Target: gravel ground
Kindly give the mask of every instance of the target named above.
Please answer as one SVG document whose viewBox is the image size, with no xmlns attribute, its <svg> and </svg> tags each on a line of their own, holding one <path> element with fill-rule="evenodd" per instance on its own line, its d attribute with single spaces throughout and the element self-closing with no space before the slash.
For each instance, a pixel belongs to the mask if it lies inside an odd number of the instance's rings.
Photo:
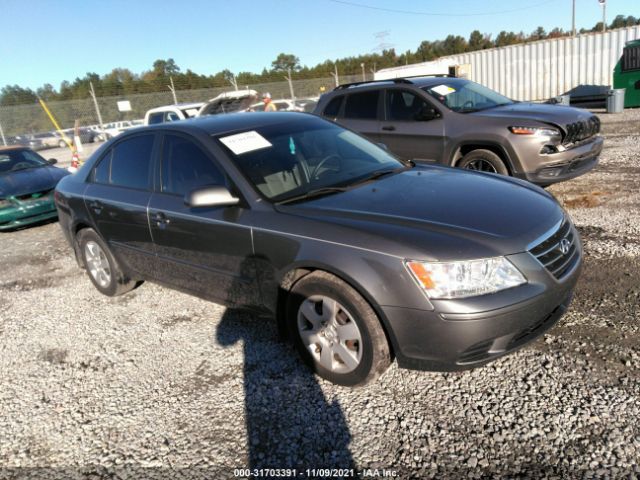
<svg viewBox="0 0 640 480">
<path fill-rule="evenodd" d="M 640 478 L 640 329 L 640 109 L 615 116 L 602 115 L 606 144 L 600 165 L 591 174 L 548 189 L 566 206 L 582 233 L 586 249 L 585 268 L 571 309 L 557 327 L 525 349 L 474 371 L 444 374 L 398 370 L 395 365 L 373 385 L 353 390 L 337 387 L 314 377 L 302 366 L 292 348 L 278 341 L 275 324 L 148 283 L 127 295 L 112 299 L 100 295 L 76 264 L 56 222 L 0 235 L 0 478 L 234 478 L 234 468 L 297 468 L 309 478 L 307 468 L 386 469 L 401 478 L 523 477 L 534 478 Z"/>
</svg>

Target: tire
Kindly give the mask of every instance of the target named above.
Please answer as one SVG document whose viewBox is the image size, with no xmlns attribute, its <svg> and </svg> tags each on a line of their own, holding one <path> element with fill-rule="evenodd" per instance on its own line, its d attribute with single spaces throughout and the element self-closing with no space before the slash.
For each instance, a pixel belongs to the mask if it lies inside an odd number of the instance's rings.
<svg viewBox="0 0 640 480">
<path fill-rule="evenodd" d="M 495 173 L 505 175 L 509 175 L 508 170 L 503 160 L 496 154 L 490 150 L 480 149 L 476 149 L 468 153 L 458 162 L 457 167 L 475 171 L 480 171 L 488 173 Z"/>
<path fill-rule="evenodd" d="M 371 382 L 385 371 L 391 363 L 391 356 L 388 342 L 379 319 L 371 307 L 363 297 L 350 286 L 336 277 L 324 271 L 315 271 L 304 277 L 293 286 L 287 300 L 286 318 L 289 334 L 302 358 L 317 375 L 333 383 L 346 386 L 359 386 Z"/>
<path fill-rule="evenodd" d="M 137 282 L 127 277 L 105 243 L 93 229 L 88 228 L 80 230 L 77 237 L 83 264 L 91 281 L 99 292 L 108 296 L 117 296 L 126 293 L 140 285 L 143 282 Z"/>
<path fill-rule="evenodd" d="M 59 148 L 63 148 L 67 147 L 67 143 L 63 140 L 61 140 L 58 142 L 58 146 Z"/>
</svg>

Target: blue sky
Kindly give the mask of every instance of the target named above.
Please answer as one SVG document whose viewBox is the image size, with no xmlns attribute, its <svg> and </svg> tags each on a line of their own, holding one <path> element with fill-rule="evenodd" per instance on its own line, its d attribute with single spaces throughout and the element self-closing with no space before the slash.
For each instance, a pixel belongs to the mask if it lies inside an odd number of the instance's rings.
<svg viewBox="0 0 640 480">
<path fill-rule="evenodd" d="M 303 64 L 312 65 L 324 60 L 372 52 L 381 41 L 374 36 L 377 32 L 388 31 L 384 42 L 393 45 L 397 52 L 415 49 L 421 41 L 443 39 L 449 34 L 468 35 L 474 29 L 495 35 L 501 30 L 532 32 L 540 24 L 548 31 L 557 26 L 567 29 L 571 27 L 571 0 L 445 0 L 420 1 L 398 0 L 306 0 L 225 1 L 221 0 L 107 0 L 1 0 L 0 13 L 3 19 L 3 34 L 0 43 L 0 86 L 14 84 L 35 89 L 47 82 L 58 88 L 61 81 L 84 76 L 85 72 L 107 73 L 116 67 L 127 68 L 137 73 L 150 69 L 154 59 L 172 57 L 184 72 L 188 67 L 197 73 L 211 74 L 226 68 L 232 71 L 262 71 L 281 52 L 297 54 Z M 590 28 L 601 19 L 602 11 L 597 0 L 577 0 L 576 28 Z M 640 16 L 640 0 L 607 0 L 608 23 L 618 14 Z M 384 9 L 402 10 L 414 13 L 399 13 L 354 6 L 349 3 Z M 420 13 L 438 14 L 431 17 Z"/>
</svg>

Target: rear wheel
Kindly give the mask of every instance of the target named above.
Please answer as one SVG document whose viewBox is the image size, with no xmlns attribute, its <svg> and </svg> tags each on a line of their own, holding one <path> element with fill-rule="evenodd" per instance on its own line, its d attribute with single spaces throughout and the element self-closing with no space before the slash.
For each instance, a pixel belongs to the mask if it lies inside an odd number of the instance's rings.
<svg viewBox="0 0 640 480">
<path fill-rule="evenodd" d="M 490 173 L 495 173 L 505 175 L 509 175 L 508 170 L 503 160 L 495 153 L 489 150 L 481 149 L 477 149 L 468 153 L 458 162 L 457 167 L 465 169 Z"/>
<path fill-rule="evenodd" d="M 295 284 L 290 293 L 287 308 L 287 318 L 290 335 L 303 359 L 318 375 L 334 383 L 349 386 L 362 385 L 373 380 L 387 369 L 391 361 L 389 346 L 379 319 L 369 304 L 350 286 L 336 277 L 326 272 L 317 271 L 308 275 Z"/>
<path fill-rule="evenodd" d="M 78 243 L 84 265 L 93 284 L 103 294 L 109 296 L 114 296 L 121 295 L 133 289 L 141 283 L 126 277 L 117 261 L 113 256 L 104 242 L 93 229 L 88 228 L 81 230 L 78 234 Z"/>
</svg>

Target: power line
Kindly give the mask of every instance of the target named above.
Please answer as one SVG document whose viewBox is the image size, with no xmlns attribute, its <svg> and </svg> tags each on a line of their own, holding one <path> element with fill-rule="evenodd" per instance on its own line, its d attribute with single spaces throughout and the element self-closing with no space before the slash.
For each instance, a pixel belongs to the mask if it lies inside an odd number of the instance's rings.
<svg viewBox="0 0 640 480">
<path fill-rule="evenodd" d="M 452 17 L 462 17 L 487 16 L 511 13 L 542 6 L 550 3 L 554 0 L 549 0 L 519 8 L 507 10 L 478 13 L 437 13 L 416 11 L 402 10 L 381 7 L 377 7 L 369 5 L 342 0 L 329 0 L 331 2 L 355 7 L 392 13 L 427 16 Z"/>
</svg>

